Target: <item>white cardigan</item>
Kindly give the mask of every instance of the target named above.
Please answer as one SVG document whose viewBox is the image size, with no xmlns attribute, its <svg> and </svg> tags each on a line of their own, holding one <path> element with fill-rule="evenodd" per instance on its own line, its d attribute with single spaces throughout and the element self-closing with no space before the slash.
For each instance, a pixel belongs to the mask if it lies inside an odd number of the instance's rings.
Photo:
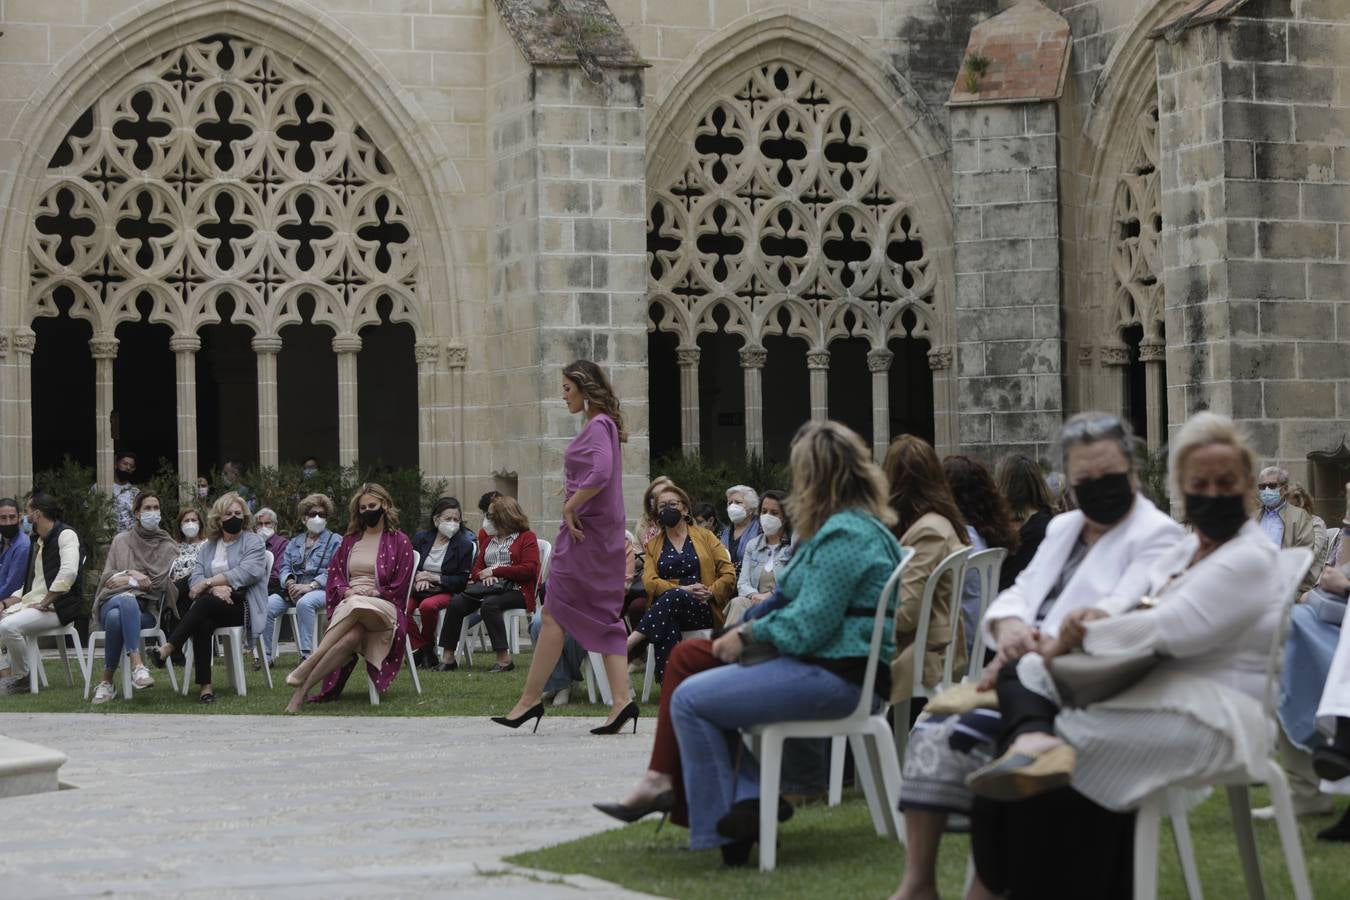
<svg viewBox="0 0 1350 900">
<path fill-rule="evenodd" d="M 1140 494 L 1125 518 L 1094 543 L 1040 626 L 1043 632 L 1054 638 L 1065 615 L 1074 609 L 1097 605 L 1104 597 L 1127 594 L 1135 599 L 1147 594 L 1152 566 L 1162 553 L 1182 540 L 1184 529 Z M 997 619 L 1016 618 L 1031 625 L 1046 595 L 1054 587 L 1087 519 L 1077 510 L 1058 515 L 1047 525 L 1046 534 L 1030 563 L 1018 576 L 1013 585 L 998 595 L 986 612 L 983 625 L 989 646 L 997 645 L 990 626 Z"/>
</svg>

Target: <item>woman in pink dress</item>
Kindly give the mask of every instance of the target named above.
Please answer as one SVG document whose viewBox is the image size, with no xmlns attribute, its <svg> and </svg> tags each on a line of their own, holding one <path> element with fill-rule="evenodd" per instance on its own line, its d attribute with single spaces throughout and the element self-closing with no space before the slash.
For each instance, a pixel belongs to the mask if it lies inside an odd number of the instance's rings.
<svg viewBox="0 0 1350 900">
<path fill-rule="evenodd" d="M 588 651 L 602 653 L 614 703 L 607 722 L 591 733 L 614 734 L 631 719 L 635 732 L 639 709 L 632 699 L 627 672 L 626 629 L 620 617 L 625 593 L 625 522 L 620 445 L 627 437 L 617 399 L 605 373 L 593 362 L 581 359 L 563 369 L 563 398 L 570 413 L 584 412 L 587 419 L 579 435 L 568 446 L 564 459 L 565 493 L 563 520 L 548 567 L 547 593 L 542 615 L 542 627 L 521 698 L 506 717 L 493 717 L 493 721 L 514 729 L 533 718 L 536 730 L 545 710 L 540 700 L 547 678 L 558 661 L 568 633 Z"/>
</svg>

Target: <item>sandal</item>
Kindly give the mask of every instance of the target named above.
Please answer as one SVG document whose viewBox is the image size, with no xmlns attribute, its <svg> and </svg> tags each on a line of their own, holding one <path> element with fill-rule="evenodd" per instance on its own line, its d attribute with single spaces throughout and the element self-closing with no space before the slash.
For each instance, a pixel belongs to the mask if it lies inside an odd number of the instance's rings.
<svg viewBox="0 0 1350 900">
<path fill-rule="evenodd" d="M 203 704 L 210 704 L 215 702 L 215 696 L 213 692 L 208 692 L 199 695 L 199 702 Z"/>
</svg>

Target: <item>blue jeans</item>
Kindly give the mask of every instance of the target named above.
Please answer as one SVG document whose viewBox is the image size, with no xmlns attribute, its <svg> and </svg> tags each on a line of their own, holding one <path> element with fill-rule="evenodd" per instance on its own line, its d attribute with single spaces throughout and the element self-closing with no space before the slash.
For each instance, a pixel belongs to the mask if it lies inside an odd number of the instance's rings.
<svg viewBox="0 0 1350 900">
<path fill-rule="evenodd" d="M 135 596 L 131 594 L 119 594 L 105 600 L 100 610 L 100 622 L 105 633 L 105 670 L 116 671 L 124 652 L 140 652 L 140 630 L 154 626 L 154 615 L 142 611 Z"/>
<path fill-rule="evenodd" d="M 561 657 L 550 675 L 545 687 L 545 693 L 552 693 L 571 688 L 572 683 L 582 679 L 582 667 L 586 658 L 586 652 L 570 635 L 566 635 Z M 542 610 L 537 608 L 532 618 L 529 630 L 533 645 L 537 647 L 540 633 L 542 629 Z"/>
<path fill-rule="evenodd" d="M 726 666 L 699 673 L 684 680 L 672 695 L 670 710 L 679 748 L 689 814 L 690 848 L 696 850 L 717 847 L 729 842 L 716 833 L 716 824 L 737 801 L 759 797 L 758 766 L 747 750 L 739 749 L 739 728 L 782 721 L 833 719 L 849 715 L 858 703 L 860 687 L 818 666 L 790 657 L 781 657 L 753 666 Z M 739 754 L 740 771 L 734 766 Z"/>
<path fill-rule="evenodd" d="M 274 623 L 289 607 L 294 606 L 297 614 L 296 628 L 298 632 L 296 638 L 301 658 L 306 658 L 313 652 L 313 639 L 318 612 L 326 610 L 326 591 L 320 590 L 307 592 L 297 601 L 293 603 L 281 594 L 273 594 L 268 598 L 267 617 L 263 632 L 264 645 L 269 664 L 275 659 L 275 649 L 273 645 Z"/>
</svg>

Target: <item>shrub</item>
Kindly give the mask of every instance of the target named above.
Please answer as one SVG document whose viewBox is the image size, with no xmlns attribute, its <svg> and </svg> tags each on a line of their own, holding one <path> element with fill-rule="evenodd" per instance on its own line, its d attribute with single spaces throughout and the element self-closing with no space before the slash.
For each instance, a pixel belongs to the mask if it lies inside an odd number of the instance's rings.
<svg viewBox="0 0 1350 900">
<path fill-rule="evenodd" d="M 81 542 L 82 554 L 87 557 L 82 572 L 85 597 L 91 599 L 96 588 L 116 526 L 111 494 L 94 488 L 95 477 L 93 469 L 81 465 L 67 455 L 59 467 L 38 473 L 34 481 L 34 492 L 40 491 L 53 495 L 62 507 L 62 521 L 75 530 Z"/>
<path fill-rule="evenodd" d="M 791 481 L 788 466 L 771 463 L 758 456 L 749 456 L 736 460 L 713 460 L 703 456 L 672 455 L 663 457 L 652 464 L 651 477 L 665 475 L 690 494 L 693 503 L 710 502 L 720 512 L 725 504 L 725 492 L 728 487 L 738 484 L 747 484 L 761 494 L 767 490 L 789 490 Z"/>
</svg>

